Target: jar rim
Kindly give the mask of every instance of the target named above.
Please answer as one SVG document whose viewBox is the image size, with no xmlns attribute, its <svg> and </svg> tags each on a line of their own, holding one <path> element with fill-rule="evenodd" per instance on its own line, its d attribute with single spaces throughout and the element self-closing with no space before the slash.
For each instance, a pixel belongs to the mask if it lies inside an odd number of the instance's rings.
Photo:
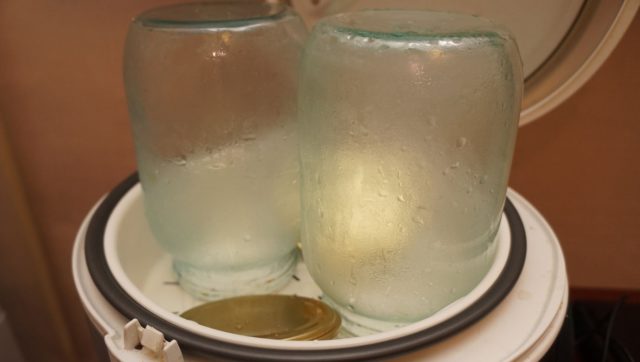
<svg viewBox="0 0 640 362">
<path fill-rule="evenodd" d="M 412 10 L 371 9 L 367 10 L 338 14 L 321 20 L 318 24 L 318 30 L 330 32 L 341 36 L 376 39 L 387 41 L 429 41 L 447 39 L 481 38 L 498 40 L 512 37 L 504 27 L 488 19 L 472 15 L 447 12 L 440 12 Z"/>
<path fill-rule="evenodd" d="M 183 28 L 192 29 L 241 27 L 258 23 L 280 19 L 291 13 L 286 5 L 279 3 L 271 3 L 248 0 L 218 0 L 220 1 L 197 2 L 164 6 L 151 9 L 143 12 L 134 19 L 134 23 L 147 27 L 158 28 Z"/>
</svg>

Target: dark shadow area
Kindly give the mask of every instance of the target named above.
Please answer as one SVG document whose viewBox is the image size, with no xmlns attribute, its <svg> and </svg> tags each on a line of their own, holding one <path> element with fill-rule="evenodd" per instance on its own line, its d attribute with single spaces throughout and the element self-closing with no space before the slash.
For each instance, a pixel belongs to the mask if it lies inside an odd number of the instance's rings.
<svg viewBox="0 0 640 362">
<path fill-rule="evenodd" d="M 572 300 L 565 323 L 556 341 L 543 360 L 547 362 L 573 361 L 580 362 L 621 362 L 640 361 L 640 303 L 636 303 L 637 293 L 623 296 L 611 301 L 580 299 Z"/>
</svg>

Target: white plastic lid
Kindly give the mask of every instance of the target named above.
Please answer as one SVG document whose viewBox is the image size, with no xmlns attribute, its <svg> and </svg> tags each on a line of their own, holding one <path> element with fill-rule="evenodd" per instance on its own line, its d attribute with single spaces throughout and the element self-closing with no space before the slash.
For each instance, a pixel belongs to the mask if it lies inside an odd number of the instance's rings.
<svg viewBox="0 0 640 362">
<path fill-rule="evenodd" d="M 292 4 L 310 26 L 319 18 L 336 13 L 371 8 L 395 8 L 458 12 L 476 15 L 492 19 L 510 29 L 518 41 L 525 74 L 525 89 L 520 122 L 521 126 L 542 116 L 557 106 L 578 90 L 597 70 L 611 53 L 630 24 L 640 4 L 640 0 L 512 0 L 508 1 L 492 0 L 479 1 L 475 0 L 291 0 Z"/>
</svg>

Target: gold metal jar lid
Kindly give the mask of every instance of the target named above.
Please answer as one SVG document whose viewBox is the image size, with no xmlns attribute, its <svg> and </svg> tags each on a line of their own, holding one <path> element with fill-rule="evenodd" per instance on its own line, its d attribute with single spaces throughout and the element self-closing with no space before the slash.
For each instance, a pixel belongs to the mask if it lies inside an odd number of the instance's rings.
<svg viewBox="0 0 640 362">
<path fill-rule="evenodd" d="M 196 322 L 202 325 L 223 331 L 248 336 L 284 340 L 324 340 L 334 338 L 338 333 L 341 324 L 341 320 L 338 314 L 326 304 L 318 300 L 303 297 L 287 295 L 254 295 L 230 298 L 207 303 L 188 310 L 181 314 L 182 317 Z"/>
</svg>

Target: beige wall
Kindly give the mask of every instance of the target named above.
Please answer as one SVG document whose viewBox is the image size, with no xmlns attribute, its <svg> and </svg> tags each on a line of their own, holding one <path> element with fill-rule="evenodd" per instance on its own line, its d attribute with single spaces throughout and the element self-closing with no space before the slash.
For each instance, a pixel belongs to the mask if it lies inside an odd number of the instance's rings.
<svg viewBox="0 0 640 362">
<path fill-rule="evenodd" d="M 128 21 L 136 12 L 164 1 L 103 1 L 3 0 L 0 5 L 0 126 L 4 124 L 12 158 L 0 164 L 4 171 L 0 187 L 10 191 L 0 194 L 1 224 L 0 259 L 13 261 L 0 264 L 0 300 L 12 319 L 25 316 L 32 325 L 42 320 L 40 329 L 21 327 L 17 333 L 27 356 L 33 361 L 93 361 L 85 318 L 73 287 L 70 270 L 70 256 L 74 234 L 86 212 L 99 197 L 135 168 L 121 77 L 121 51 Z M 640 20 L 636 19 L 612 57 L 588 84 L 561 107 L 520 131 L 511 184 L 543 212 L 559 235 L 566 254 L 572 286 L 600 288 L 640 288 L 640 269 L 635 266 L 640 257 L 640 112 L 640 68 L 636 60 L 640 55 Z M 47 345 L 45 328 L 60 336 Z M 37 335 L 36 346 L 27 339 Z M 19 212 L 22 222 L 11 219 Z"/>
<path fill-rule="evenodd" d="M 510 182 L 511 186 L 530 200 L 543 214 L 558 234 L 565 253 L 572 287 L 640 289 L 640 183 L 640 49 L 640 17 L 636 17 L 617 49 L 590 81 L 571 98 L 549 114 L 520 130 Z"/>
</svg>

